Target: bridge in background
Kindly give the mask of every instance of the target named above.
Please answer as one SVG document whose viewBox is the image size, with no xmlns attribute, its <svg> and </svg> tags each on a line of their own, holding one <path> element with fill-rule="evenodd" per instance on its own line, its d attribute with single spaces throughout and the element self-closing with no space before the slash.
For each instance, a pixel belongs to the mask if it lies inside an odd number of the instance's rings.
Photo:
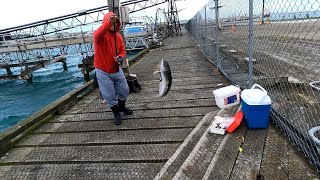
<svg viewBox="0 0 320 180">
<path fill-rule="evenodd" d="M 66 58 L 69 55 L 79 55 L 85 60 L 92 59 L 93 55 L 93 40 L 92 36 L 93 32 L 100 24 L 104 16 L 108 11 L 108 5 L 88 10 L 83 10 L 76 13 L 36 22 L 11 28 L 0 30 L 0 68 L 6 69 L 7 74 L 0 75 L 0 79 L 24 79 L 32 83 L 32 72 L 43 67 L 51 63 L 62 62 L 65 70 L 67 69 Z M 129 0 L 121 3 L 121 7 L 127 10 L 129 14 L 168 2 L 168 9 L 167 14 L 162 14 L 165 16 L 166 22 L 162 24 L 160 35 L 162 37 L 168 34 L 174 35 L 181 31 L 176 4 L 174 0 Z M 127 50 L 132 50 L 144 48 L 150 48 L 153 42 L 151 37 L 146 36 L 125 38 L 125 41 Z M 16 67 L 21 69 L 20 74 L 13 74 L 10 69 Z M 149 25 L 158 25 L 159 28 L 161 24 L 150 20 Z"/>
</svg>

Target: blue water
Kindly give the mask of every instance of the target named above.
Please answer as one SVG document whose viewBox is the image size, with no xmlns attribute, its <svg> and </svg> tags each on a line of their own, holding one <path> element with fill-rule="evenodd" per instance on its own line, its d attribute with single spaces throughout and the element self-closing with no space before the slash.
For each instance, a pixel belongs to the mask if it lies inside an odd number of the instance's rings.
<svg viewBox="0 0 320 180">
<path fill-rule="evenodd" d="M 64 72 L 62 63 L 55 63 L 33 72 L 33 83 L 29 84 L 24 80 L 0 80 L 0 132 L 24 119 L 48 105 L 61 97 L 85 83 L 83 75 L 78 67 L 78 64 L 82 63 L 80 56 L 69 56 L 67 59 L 68 70 Z M 138 52 L 131 53 L 128 53 L 128 58 L 131 59 L 133 55 Z M 0 75 L 6 74 L 5 69 L 0 69 Z M 14 74 L 19 72 L 18 68 L 12 70 Z"/>
<path fill-rule="evenodd" d="M 80 86 L 84 83 L 84 79 L 81 72 L 77 66 L 81 61 L 79 56 L 67 57 L 68 71 L 64 71 L 63 68 L 62 63 L 55 63 L 50 65 L 46 67 L 33 72 L 33 83 L 29 84 L 24 80 L 12 80 L 0 81 L 0 107 L 1 111 L 0 116 L 0 130 L 2 130 L 12 125 L 13 125 L 37 111 L 76 88 Z M 13 72 L 14 73 L 19 69 L 14 69 Z M 1 74 L 4 74 L 2 69 Z"/>
<path fill-rule="evenodd" d="M 291 13 L 285 12 L 273 12 L 269 15 L 271 16 L 270 19 L 273 20 L 284 20 L 301 19 L 318 18 L 320 17 L 320 11 L 311 11 L 305 12 L 307 11 L 302 11 L 300 12 L 289 12 Z"/>
</svg>

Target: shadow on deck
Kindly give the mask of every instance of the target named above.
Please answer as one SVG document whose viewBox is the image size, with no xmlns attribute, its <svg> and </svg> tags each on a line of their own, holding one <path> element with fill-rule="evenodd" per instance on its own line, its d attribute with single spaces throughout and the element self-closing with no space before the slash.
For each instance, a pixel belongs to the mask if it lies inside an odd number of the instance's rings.
<svg viewBox="0 0 320 180">
<path fill-rule="evenodd" d="M 98 88 L 92 91 L 68 110 L 53 117 L 47 121 L 42 123 L 40 127 L 29 133 L 0 159 L 0 179 L 154 179 L 257 179 L 261 178 L 270 179 L 312 179 L 318 176 L 315 168 L 310 165 L 300 152 L 296 151 L 293 146 L 279 130 L 271 124 L 267 130 L 247 130 L 244 124 L 233 133 L 222 136 L 208 133 L 208 127 L 216 114 L 232 114 L 234 109 L 222 111 L 216 106 L 213 98 L 212 91 L 225 86 L 229 84 L 221 73 L 207 60 L 190 36 L 185 31 L 183 36 L 167 38 L 164 42 L 165 46 L 161 48 L 152 50 L 131 67 L 131 73 L 137 74 L 138 79 L 143 91 L 129 95 L 128 106 L 134 110 L 134 114 L 130 116 L 123 116 L 123 123 L 120 127 L 113 124 L 113 114 L 102 102 Z M 171 67 L 173 79 L 172 87 L 168 95 L 162 98 L 156 97 L 158 93 L 159 77 L 152 75 L 153 71 L 158 70 L 161 58 L 166 59 Z M 240 145 L 244 151 L 239 152 Z"/>
</svg>

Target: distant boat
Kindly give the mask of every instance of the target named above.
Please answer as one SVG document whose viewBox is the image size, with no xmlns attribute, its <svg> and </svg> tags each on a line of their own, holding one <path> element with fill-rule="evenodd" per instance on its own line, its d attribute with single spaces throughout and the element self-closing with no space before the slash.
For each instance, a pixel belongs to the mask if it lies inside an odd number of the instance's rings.
<svg viewBox="0 0 320 180">
<path fill-rule="evenodd" d="M 136 20 L 131 20 L 130 23 L 126 24 L 126 25 L 123 32 L 124 32 L 124 37 L 127 38 L 144 37 L 154 34 L 153 33 L 151 29 L 148 29 L 147 25 L 142 21 Z"/>
</svg>

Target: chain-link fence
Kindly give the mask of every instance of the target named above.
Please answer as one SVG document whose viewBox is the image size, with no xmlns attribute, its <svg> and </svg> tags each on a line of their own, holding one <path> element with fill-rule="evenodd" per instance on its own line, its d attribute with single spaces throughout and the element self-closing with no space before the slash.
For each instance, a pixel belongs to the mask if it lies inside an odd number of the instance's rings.
<svg viewBox="0 0 320 180">
<path fill-rule="evenodd" d="M 272 100 L 271 118 L 310 160 L 320 170 L 319 145 L 319 134 L 316 128 L 310 131 L 311 128 L 319 126 L 320 114 L 319 77 L 320 59 L 320 18 L 320 0 L 297 0 L 293 1 L 283 0 L 262 0 L 258 1 L 234 0 L 210 0 L 207 5 L 196 14 L 186 25 L 187 29 L 202 48 L 206 56 L 232 83 L 240 85 L 242 89 L 251 87 L 253 83 L 261 84 L 267 91 Z"/>
</svg>

